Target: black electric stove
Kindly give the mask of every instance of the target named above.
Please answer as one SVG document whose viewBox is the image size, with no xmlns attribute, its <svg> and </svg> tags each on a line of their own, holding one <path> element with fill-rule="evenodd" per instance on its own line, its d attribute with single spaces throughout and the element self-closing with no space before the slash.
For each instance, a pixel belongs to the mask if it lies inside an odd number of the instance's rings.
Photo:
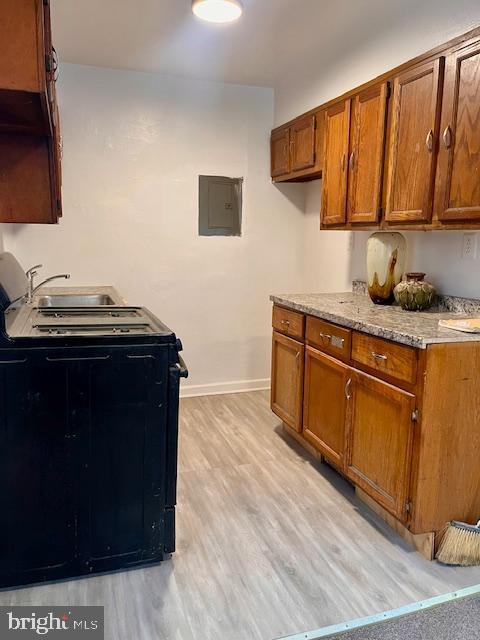
<svg viewBox="0 0 480 640">
<path fill-rule="evenodd" d="M 179 353 L 181 345 L 175 334 L 144 307 L 38 307 L 35 302 L 27 306 L 21 293 L 24 285 L 23 271 L 10 254 L 0 254 L 0 479 L 5 490 L 1 492 L 0 588 L 130 568 L 161 561 L 174 551 L 179 391 L 180 378 L 189 375 Z"/>
</svg>

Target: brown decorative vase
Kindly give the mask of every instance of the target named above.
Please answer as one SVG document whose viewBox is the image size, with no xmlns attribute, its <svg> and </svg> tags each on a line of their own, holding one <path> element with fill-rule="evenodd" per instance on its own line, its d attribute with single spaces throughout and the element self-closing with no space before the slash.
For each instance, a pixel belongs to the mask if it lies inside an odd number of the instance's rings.
<svg viewBox="0 0 480 640">
<path fill-rule="evenodd" d="M 394 288 L 401 280 L 404 270 L 406 254 L 406 241 L 403 235 L 397 232 L 376 232 L 370 236 L 367 242 L 367 264 L 368 292 L 373 302 L 377 304 L 392 304 L 394 300 Z"/>
<path fill-rule="evenodd" d="M 425 310 L 431 307 L 435 298 L 436 292 L 432 284 L 424 280 L 426 274 L 411 272 L 404 275 L 405 279 L 396 286 L 394 291 L 395 299 L 401 306 L 404 310 L 413 311 L 420 311 Z"/>
</svg>

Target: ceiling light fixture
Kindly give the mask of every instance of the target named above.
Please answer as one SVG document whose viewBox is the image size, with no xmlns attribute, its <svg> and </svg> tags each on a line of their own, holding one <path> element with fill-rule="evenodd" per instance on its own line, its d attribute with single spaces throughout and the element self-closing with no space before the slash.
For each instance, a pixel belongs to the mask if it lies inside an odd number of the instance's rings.
<svg viewBox="0 0 480 640">
<path fill-rule="evenodd" d="M 232 22 L 240 18 L 243 12 L 243 8 L 240 0 L 192 0 L 192 12 L 199 18 L 206 21 L 216 23 L 225 23 Z"/>
</svg>

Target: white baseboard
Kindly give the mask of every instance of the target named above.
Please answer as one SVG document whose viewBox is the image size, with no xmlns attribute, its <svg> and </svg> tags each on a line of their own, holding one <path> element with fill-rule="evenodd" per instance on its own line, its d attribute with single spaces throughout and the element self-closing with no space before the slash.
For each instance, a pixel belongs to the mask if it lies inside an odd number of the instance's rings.
<svg viewBox="0 0 480 640">
<path fill-rule="evenodd" d="M 270 378 L 262 379 L 238 381 L 198 385 L 181 385 L 180 394 L 181 398 L 238 393 L 270 389 Z"/>
</svg>

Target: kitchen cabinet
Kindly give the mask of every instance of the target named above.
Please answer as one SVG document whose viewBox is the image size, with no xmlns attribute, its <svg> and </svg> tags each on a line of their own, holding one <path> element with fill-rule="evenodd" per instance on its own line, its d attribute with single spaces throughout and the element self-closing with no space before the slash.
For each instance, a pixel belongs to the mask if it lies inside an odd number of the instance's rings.
<svg viewBox="0 0 480 640">
<path fill-rule="evenodd" d="M 303 430 L 304 437 L 328 459 L 338 467 L 343 468 L 344 464 L 346 401 L 345 391 L 350 371 L 349 367 L 341 362 L 307 345 L 305 357 L 304 407 Z"/>
<path fill-rule="evenodd" d="M 290 171 L 290 128 L 284 128 L 272 133 L 271 140 L 271 174 L 272 178 L 288 174 Z"/>
<path fill-rule="evenodd" d="M 298 120 L 291 126 L 290 131 L 291 167 L 290 167 L 293 172 L 313 167 L 315 163 L 315 116 L 308 116 Z"/>
<path fill-rule="evenodd" d="M 0 583 L 4 574 L 26 575 L 29 581 L 34 581 L 46 571 L 51 571 L 52 578 L 59 577 L 74 564 L 75 548 L 74 470 L 72 466 L 73 435 L 68 422 L 68 367 L 65 363 L 54 365 L 41 356 L 32 357 L 21 351 L 12 355 L 2 356 L 0 366 L 1 421 L 0 432 L 0 471 L 3 490 L 0 499 L 4 516 L 2 527 L 2 565 Z"/>
<path fill-rule="evenodd" d="M 274 182 L 283 182 L 287 181 L 296 182 L 316 179 L 320 177 L 323 165 L 324 123 L 324 112 L 320 111 L 297 119 L 290 124 L 273 131 L 271 137 L 271 175 Z"/>
<path fill-rule="evenodd" d="M 390 222 L 429 222 L 432 216 L 437 144 L 440 121 L 441 91 L 443 76 L 444 58 L 438 58 L 433 61 L 407 71 L 395 78 L 393 87 L 392 124 L 389 158 L 386 209 L 385 219 Z"/>
<path fill-rule="evenodd" d="M 376 223 L 380 219 L 385 141 L 385 132 L 389 84 L 384 82 L 373 86 L 357 94 L 352 100 L 352 109 L 348 172 L 347 220 L 352 224 L 363 223 Z"/>
<path fill-rule="evenodd" d="M 354 225 L 358 223 L 376 223 L 379 219 L 381 204 L 388 84 L 382 83 L 368 88 L 349 99 L 327 109 L 326 118 L 325 152 L 321 218 L 324 227 L 348 223 Z"/>
<path fill-rule="evenodd" d="M 411 394 L 359 371 L 351 371 L 347 381 L 348 419 L 348 437 L 346 469 L 347 475 L 359 487 L 400 520 L 405 520 L 409 486 L 413 436 L 415 397 Z"/>
<path fill-rule="evenodd" d="M 301 431 L 302 427 L 303 372 L 304 364 L 304 344 L 274 331 L 272 343 L 272 365 L 271 388 L 271 408 L 284 422 L 297 431 Z"/>
<path fill-rule="evenodd" d="M 361 496 L 365 496 L 385 520 L 428 557 L 433 558 L 436 540 L 450 519 L 475 522 L 480 512 L 480 470 L 477 459 L 480 436 L 478 412 L 480 352 L 480 342 L 428 344 L 424 350 L 332 323 L 322 318 L 274 305 L 273 321 L 272 384 L 272 409 L 284 423 L 284 430 L 309 451 L 328 461 L 355 486 Z M 290 330 L 296 338 L 285 334 Z"/>
<path fill-rule="evenodd" d="M 446 58 L 444 87 L 436 188 L 436 212 L 439 220 L 443 222 L 462 221 L 480 221 L 480 43 L 460 48 Z"/>
<path fill-rule="evenodd" d="M 346 100 L 327 109 L 325 119 L 325 148 L 322 197 L 322 224 L 326 226 L 346 223 L 347 172 L 347 165 L 349 146 L 350 110 L 351 100 Z"/>
<path fill-rule="evenodd" d="M 0 430 L 0 479 L 8 491 L 2 492 L 1 502 L 6 532 L 6 561 L 0 571 L 0 586 L 8 586 L 126 567 L 148 561 L 158 561 L 173 550 L 173 522 L 168 517 L 168 507 L 175 505 L 174 488 L 167 486 L 167 448 L 176 446 L 166 418 L 168 382 L 162 372 L 167 370 L 167 349 L 136 346 L 126 349 L 102 347 L 71 350 L 34 349 L 4 353 L 0 358 L 1 425 Z"/>
<path fill-rule="evenodd" d="M 59 118 L 55 88 L 58 65 L 51 37 L 49 0 L 0 0 L 0 40 L 2 44 L 2 56 L 0 62 L 0 222 L 39 223 L 55 223 L 62 214 L 61 191 L 61 164 Z"/>
<path fill-rule="evenodd" d="M 478 177 L 480 163 L 480 26 L 315 108 L 272 132 L 272 146 L 283 133 L 285 137 L 284 164 L 271 162 L 273 181 L 299 181 L 322 177 L 322 188 L 320 223 L 322 228 L 341 229 L 425 230 L 480 229 L 480 189 Z M 315 166 L 294 171 L 292 156 L 299 167 L 311 163 L 312 140 L 307 133 L 312 116 L 316 118 Z M 295 155 L 293 127 L 297 127 L 301 141 L 298 145 L 298 160 Z"/>
</svg>

